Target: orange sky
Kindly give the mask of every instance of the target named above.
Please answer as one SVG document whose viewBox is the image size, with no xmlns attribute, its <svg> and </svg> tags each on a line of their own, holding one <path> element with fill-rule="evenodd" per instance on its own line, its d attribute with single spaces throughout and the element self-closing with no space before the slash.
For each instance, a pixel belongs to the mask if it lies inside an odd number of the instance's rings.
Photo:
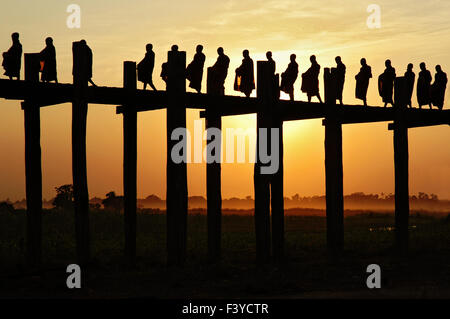
<svg viewBox="0 0 450 319">
<path fill-rule="evenodd" d="M 57 52 L 59 81 L 71 83 L 71 42 L 85 38 L 94 52 L 94 81 L 101 86 L 122 86 L 122 64 L 124 60 L 139 61 L 145 52 L 145 43 L 153 43 L 156 55 L 155 84 L 159 89 L 164 87 L 159 77 L 160 66 L 165 60 L 170 46 L 175 43 L 186 52 L 189 63 L 198 44 L 203 44 L 207 67 L 215 63 L 217 46 L 223 46 L 231 61 L 226 87 L 227 94 L 238 94 L 232 90 L 234 70 L 241 62 L 241 51 L 246 48 L 255 62 L 263 58 L 267 50 L 272 50 L 279 74 L 287 67 L 290 53 L 296 53 L 301 73 L 308 69 L 308 55 L 316 54 L 321 67 L 334 66 L 334 57 L 339 54 L 347 66 L 347 78 L 344 90 L 344 102 L 354 103 L 354 76 L 358 71 L 360 58 L 364 56 L 372 67 L 375 79 L 383 70 L 384 60 L 390 58 L 399 75 L 404 73 L 408 62 L 414 63 L 416 73 L 420 62 L 425 61 L 434 76 L 434 65 L 441 64 L 445 73 L 450 71 L 450 44 L 448 40 L 450 3 L 446 1 L 387 0 L 377 1 L 381 8 L 381 29 L 369 29 L 366 25 L 368 1 L 350 0 L 334 0 L 316 1 L 266 0 L 190 1 L 136 0 L 56 1 L 44 0 L 39 1 L 17 0 L 0 4 L 0 51 L 6 51 L 10 45 L 10 33 L 20 31 L 24 52 L 38 52 L 43 48 L 45 36 L 53 36 Z M 394 190 L 392 134 L 387 128 L 387 123 L 346 125 L 343 130 L 344 172 L 344 192 L 389 193 Z M 112 189 L 122 194 L 122 119 L 111 106 L 90 105 L 88 120 L 88 175 L 90 196 L 103 196 Z M 320 120 L 285 122 L 285 197 L 298 193 L 302 196 L 324 194 L 324 131 Z M 450 198 L 450 169 L 449 126 L 410 129 L 410 191 L 434 193 L 443 198 Z M 53 198 L 55 186 L 71 182 L 71 104 L 66 104 L 41 109 L 44 198 Z M 0 198 L 21 199 L 25 194 L 23 114 L 18 101 L 0 101 Z M 154 194 L 165 198 L 165 165 L 166 157 L 165 110 L 138 114 L 138 197 Z M 253 164 L 223 164 L 222 175 L 224 197 L 253 195 Z M 205 164 L 189 164 L 189 195 L 205 195 Z M 81 29 L 69 29 L 66 25 L 67 5 L 75 3 L 81 6 Z M 256 127 L 255 115 L 223 118 L 223 127 Z M 369 88 L 368 101 L 370 105 L 381 105 L 373 80 Z M 188 128 L 192 129 L 194 120 L 199 118 L 199 111 L 188 111 Z M 300 80 L 295 83 L 296 99 L 305 100 L 306 96 L 300 93 Z M 447 91 L 446 106 L 450 95 Z"/>
</svg>

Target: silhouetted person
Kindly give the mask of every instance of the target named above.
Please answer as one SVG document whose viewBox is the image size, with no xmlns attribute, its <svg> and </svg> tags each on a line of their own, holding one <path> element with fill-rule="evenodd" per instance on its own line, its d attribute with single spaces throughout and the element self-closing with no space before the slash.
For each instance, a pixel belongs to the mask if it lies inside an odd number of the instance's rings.
<svg viewBox="0 0 450 319">
<path fill-rule="evenodd" d="M 47 37 L 45 41 L 47 46 L 40 52 L 41 74 L 41 82 L 49 82 L 54 81 L 58 83 L 57 77 L 56 58 L 56 52 L 55 48 L 53 44 L 53 40 L 51 37 Z"/>
<path fill-rule="evenodd" d="M 422 105 L 429 105 L 430 109 L 432 108 L 431 102 L 430 91 L 430 86 L 432 79 L 431 72 L 426 69 L 426 65 L 423 61 L 420 65 L 420 67 L 421 71 L 419 73 L 417 85 L 417 98 L 419 106 L 419 108 L 422 108 Z"/>
<path fill-rule="evenodd" d="M 3 60 L 2 65 L 5 71 L 4 75 L 8 76 L 11 81 L 15 76 L 20 81 L 21 60 L 22 54 L 22 46 L 19 40 L 19 33 L 16 32 L 11 35 L 12 41 L 12 45 L 7 52 L 3 52 Z"/>
<path fill-rule="evenodd" d="M 143 82 L 143 90 L 145 90 L 147 85 L 148 84 L 153 90 L 157 91 L 157 90 L 153 83 L 152 79 L 152 75 L 154 68 L 155 58 L 155 54 L 153 50 L 153 45 L 151 44 L 147 44 L 146 47 L 146 52 L 145 56 L 142 60 L 137 66 L 138 81 Z"/>
<path fill-rule="evenodd" d="M 227 75 L 230 61 L 229 57 L 225 55 L 222 46 L 217 49 L 218 56 L 217 60 L 213 66 L 209 68 L 210 70 L 208 79 L 210 87 L 209 89 L 211 94 L 224 95 L 225 93 L 225 89 L 224 85 Z"/>
<path fill-rule="evenodd" d="M 384 103 L 384 107 L 386 107 L 389 102 L 393 107 L 393 95 L 394 81 L 396 77 L 395 69 L 392 67 L 391 62 L 390 60 L 386 60 L 385 63 L 386 68 L 384 72 L 379 77 L 379 93 Z"/>
<path fill-rule="evenodd" d="M 164 62 L 161 67 L 161 71 L 160 75 L 163 80 L 167 83 L 168 77 L 168 62 Z M 176 45 L 172 45 L 171 50 L 171 51 L 176 52 L 178 52 L 178 46 Z"/>
<path fill-rule="evenodd" d="M 319 79 L 318 79 L 320 71 L 320 65 L 317 63 L 315 55 L 310 56 L 311 66 L 306 72 L 302 74 L 302 85 L 301 90 L 307 94 L 308 98 L 308 102 L 311 102 L 311 97 L 317 96 L 321 104 L 322 102 L 319 91 Z"/>
<path fill-rule="evenodd" d="M 236 69 L 235 90 L 242 92 L 248 97 L 250 96 L 251 92 L 255 89 L 254 74 L 254 69 L 253 60 L 250 58 L 248 50 L 243 50 L 243 58 L 241 66 Z"/>
<path fill-rule="evenodd" d="M 447 77 L 446 73 L 443 72 L 440 65 L 437 65 L 436 68 L 435 80 L 433 84 L 431 86 L 431 100 L 433 105 L 438 107 L 438 109 L 442 110 L 443 108 L 444 103 L 445 93 L 447 82 Z"/>
<path fill-rule="evenodd" d="M 363 100 L 364 104 L 364 106 L 367 106 L 367 92 L 369 84 L 370 78 L 372 78 L 372 76 L 371 67 L 367 65 L 366 59 L 362 58 L 360 62 L 362 67 L 361 66 L 360 71 L 355 77 L 356 81 L 355 98 Z"/>
<path fill-rule="evenodd" d="M 87 44 L 85 40 L 81 40 L 80 42 L 79 40 L 80 50 L 80 54 L 84 54 L 86 58 L 86 63 L 84 72 L 80 72 L 79 68 L 81 67 L 77 64 L 74 64 L 79 62 L 75 61 L 74 62 L 73 69 L 71 74 L 75 75 L 75 73 L 82 74 L 86 77 L 85 81 L 86 80 L 94 86 L 96 86 L 96 85 L 92 80 L 92 76 L 93 56 L 92 51 L 88 45 Z"/>
<path fill-rule="evenodd" d="M 346 66 L 343 64 L 340 56 L 336 56 L 335 60 L 337 64 L 336 71 L 336 99 L 339 100 L 340 104 L 343 105 L 343 99 L 342 95 L 345 81 Z"/>
<path fill-rule="evenodd" d="M 87 44 L 85 40 L 81 40 L 80 42 L 81 42 L 85 49 L 87 58 L 87 73 L 86 73 L 89 84 L 90 83 L 94 86 L 96 87 L 97 85 L 92 81 L 93 71 L 93 55 L 92 51 L 88 45 Z"/>
<path fill-rule="evenodd" d="M 298 65 L 296 61 L 296 56 L 295 54 L 291 54 L 290 58 L 290 62 L 286 70 L 286 71 L 281 74 L 281 83 L 280 88 L 281 90 L 289 95 L 291 101 L 294 101 L 294 84 L 298 76 Z"/>
<path fill-rule="evenodd" d="M 407 107 L 408 105 L 411 109 L 412 107 L 412 96 L 415 80 L 415 73 L 411 70 L 413 70 L 413 64 L 409 63 L 407 67 L 407 71 L 405 72 L 404 77 L 406 81 L 406 93 Z"/>
<path fill-rule="evenodd" d="M 272 57 L 272 52 L 270 51 L 269 50 L 266 54 L 267 61 L 269 62 L 270 66 L 270 74 L 274 75 L 275 73 L 276 68 L 276 64 Z"/>
<path fill-rule="evenodd" d="M 202 53 L 203 49 L 203 45 L 198 45 L 196 48 L 196 54 L 195 54 L 192 62 L 187 66 L 186 73 L 186 77 L 190 82 L 189 87 L 194 88 L 199 94 L 201 91 L 201 86 L 203 74 L 203 69 L 205 61 L 205 55 Z"/>
</svg>

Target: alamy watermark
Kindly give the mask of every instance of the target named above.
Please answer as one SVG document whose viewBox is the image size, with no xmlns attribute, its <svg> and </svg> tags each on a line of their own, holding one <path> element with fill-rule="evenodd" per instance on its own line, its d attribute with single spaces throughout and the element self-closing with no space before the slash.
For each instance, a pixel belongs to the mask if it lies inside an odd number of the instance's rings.
<svg viewBox="0 0 450 319">
<path fill-rule="evenodd" d="M 255 163 L 258 155 L 259 162 L 262 164 L 260 170 L 261 174 L 274 174 L 279 170 L 280 155 L 279 151 L 280 147 L 279 132 L 279 128 L 259 128 L 259 144 L 257 149 L 256 144 L 256 134 L 255 130 L 249 128 L 245 129 L 241 128 L 226 128 L 225 133 L 226 138 L 223 146 L 222 139 L 223 131 L 217 128 L 210 128 L 202 133 L 202 120 L 195 120 L 194 123 L 194 135 L 186 128 L 180 127 L 173 130 L 171 136 L 171 141 L 178 141 L 170 151 L 171 158 L 174 163 L 202 163 L 203 161 L 207 163 Z M 246 153 L 247 139 L 249 152 L 248 161 L 246 161 Z M 224 147 L 226 152 L 225 161 L 223 161 L 223 151 Z M 203 147 L 203 141 L 207 141 L 206 147 Z M 191 153 L 192 145 L 194 145 L 193 150 L 193 157 Z M 258 154 L 255 153 L 258 148 Z"/>
<path fill-rule="evenodd" d="M 66 271 L 66 272 L 71 274 L 67 277 L 66 284 L 69 289 L 80 288 L 81 288 L 81 269 L 79 265 L 75 264 L 71 264 L 67 266 Z"/>
<path fill-rule="evenodd" d="M 369 29 L 376 29 L 381 28 L 381 8 L 379 5 L 375 4 L 370 4 L 367 8 L 367 13 L 371 13 L 368 17 L 366 21 L 366 24 Z"/>
<path fill-rule="evenodd" d="M 71 4 L 67 6 L 66 12 L 71 14 L 67 17 L 66 24 L 69 29 L 79 28 L 78 29 L 81 27 L 81 9 L 79 5 L 77 4 Z"/>
</svg>

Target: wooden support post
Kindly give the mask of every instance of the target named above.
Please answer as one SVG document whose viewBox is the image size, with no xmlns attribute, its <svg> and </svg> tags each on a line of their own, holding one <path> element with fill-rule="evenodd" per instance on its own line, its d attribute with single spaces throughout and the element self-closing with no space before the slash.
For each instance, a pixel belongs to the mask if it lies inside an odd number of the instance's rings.
<svg viewBox="0 0 450 319">
<path fill-rule="evenodd" d="M 215 262 L 219 260 L 221 255 L 221 229 L 222 207 L 221 184 L 221 162 L 222 156 L 221 147 L 221 131 L 222 129 L 221 116 L 213 111 L 207 111 L 205 121 L 208 141 L 207 148 L 207 163 L 206 167 L 207 195 L 207 220 L 208 242 L 208 261 Z M 208 68 L 207 81 L 207 94 L 224 95 L 224 92 L 214 92 L 213 85 L 209 82 L 212 81 L 211 68 Z"/>
<path fill-rule="evenodd" d="M 327 115 L 324 121 L 325 129 L 325 160 L 326 182 L 326 206 L 327 228 L 327 247 L 331 256 L 336 256 L 343 251 L 344 237 L 344 224 L 343 185 L 342 135 L 342 125 L 336 114 L 336 96 L 334 80 L 329 68 L 324 69 L 325 97 L 325 102 L 329 108 Z"/>
<path fill-rule="evenodd" d="M 395 187 L 395 220 L 396 242 L 397 249 L 400 254 L 406 254 L 408 250 L 409 232 L 408 234 L 409 218 L 409 162 L 408 139 L 408 129 L 404 113 L 406 106 L 404 95 L 405 79 L 403 77 L 395 79 L 395 114 L 393 138 L 394 150 Z"/>
<path fill-rule="evenodd" d="M 186 52 L 170 51 L 168 54 L 168 69 L 167 92 L 168 97 L 167 114 L 167 190 L 166 201 L 168 265 L 183 265 L 186 256 L 187 226 L 188 202 L 187 177 L 187 165 L 186 116 L 185 94 L 186 90 L 185 78 L 186 60 Z M 184 161 L 179 162 L 175 162 L 171 156 L 173 149 L 176 145 L 180 146 L 180 142 L 183 147 L 184 155 Z M 184 138 L 175 135 L 172 140 L 172 133 L 176 133 L 175 129 L 181 129 L 184 134 Z M 179 137 L 183 141 L 178 141 Z"/>
<path fill-rule="evenodd" d="M 279 99 L 279 79 L 278 74 L 272 78 L 273 80 L 271 90 L 270 89 L 272 104 L 271 103 L 272 115 L 272 123 L 271 127 L 278 129 L 278 142 L 276 146 L 278 148 L 279 160 L 278 158 L 279 166 L 277 172 L 271 176 L 271 192 L 272 226 L 272 247 L 274 260 L 278 262 L 283 260 L 284 256 L 284 173 L 283 154 L 284 150 L 283 145 L 283 120 L 282 120 L 274 107 Z M 272 153 L 275 150 L 271 150 Z"/>
<path fill-rule="evenodd" d="M 25 139 L 25 162 L 26 184 L 27 216 L 27 235 L 26 239 L 27 253 L 27 259 L 29 266 L 34 268 L 39 267 L 41 263 L 42 247 L 42 173 L 41 156 L 40 133 L 40 106 L 35 103 L 31 100 L 27 100 L 22 103 L 22 107 L 24 111 Z M 38 54 L 25 54 L 25 81 L 39 82 L 39 58 Z"/>
<path fill-rule="evenodd" d="M 270 67 L 267 61 L 257 61 L 257 96 L 261 102 L 261 107 L 258 111 L 257 116 L 257 135 L 256 158 L 254 169 L 255 210 L 256 253 L 257 263 L 262 264 L 267 263 L 270 259 L 270 252 L 271 248 L 270 239 L 270 184 L 271 176 L 267 174 L 262 174 L 261 169 L 263 165 L 261 161 L 260 154 L 261 143 L 266 143 L 270 146 L 270 135 L 266 134 L 267 141 L 261 141 L 260 130 L 263 129 L 270 131 L 271 125 L 270 102 L 270 95 L 269 95 L 271 84 Z"/>
<path fill-rule="evenodd" d="M 73 80 L 74 94 L 72 106 L 72 164 L 73 178 L 74 198 L 76 245 L 77 256 L 79 264 L 85 264 L 89 262 L 90 256 L 89 204 L 87 177 L 86 150 L 86 137 L 87 115 L 88 105 L 85 97 L 88 85 L 87 71 L 88 65 L 86 50 L 81 42 L 74 42 L 72 47 L 73 53 Z"/>
<path fill-rule="evenodd" d="M 123 120 L 123 139 L 124 137 L 123 152 L 124 159 L 123 168 L 124 190 L 124 227 L 125 239 L 124 254 L 127 261 L 131 266 L 135 263 L 136 253 L 136 222 L 137 188 L 137 114 L 135 106 L 133 102 L 128 102 L 124 105 Z M 132 99 L 137 88 L 136 73 L 136 62 L 125 61 L 124 64 L 124 78 L 123 82 L 124 88 L 129 92 L 129 99 Z"/>
</svg>

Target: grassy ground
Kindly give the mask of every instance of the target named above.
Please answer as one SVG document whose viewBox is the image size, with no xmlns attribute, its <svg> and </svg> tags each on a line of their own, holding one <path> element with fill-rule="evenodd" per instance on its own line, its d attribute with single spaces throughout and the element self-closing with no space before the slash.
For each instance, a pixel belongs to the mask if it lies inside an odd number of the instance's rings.
<svg viewBox="0 0 450 319">
<path fill-rule="evenodd" d="M 135 269 L 126 268 L 122 258 L 123 236 L 123 216 L 117 213 L 94 210 L 91 215 L 92 245 L 93 264 L 89 270 L 82 269 L 84 289 L 74 290 L 67 289 L 65 268 L 68 264 L 76 263 L 75 254 L 73 212 L 46 211 L 43 220 L 43 247 L 44 271 L 32 274 L 27 271 L 24 258 L 25 213 L 20 211 L 13 214 L 0 214 L 0 297 L 95 297 L 106 298 L 129 297 L 184 298 L 243 298 L 247 297 L 290 298 L 331 298 L 387 297 L 450 298 L 450 220 L 447 215 L 415 214 L 411 216 L 410 255 L 406 258 L 399 258 L 392 248 L 395 236 L 391 228 L 395 220 L 392 214 L 352 213 L 345 220 L 345 253 L 339 261 L 332 261 L 327 258 L 325 247 L 325 218 L 318 216 L 286 216 L 286 261 L 281 264 L 271 264 L 258 268 L 255 264 L 255 242 L 253 216 L 227 215 L 223 217 L 223 259 L 219 265 L 206 264 L 206 217 L 200 214 L 190 215 L 188 222 L 188 258 L 184 268 L 166 267 L 165 234 L 165 214 L 143 213 L 138 214 L 138 259 Z M 382 289 L 370 290 L 366 288 L 366 267 L 371 263 L 379 264 L 382 269 Z"/>
</svg>

